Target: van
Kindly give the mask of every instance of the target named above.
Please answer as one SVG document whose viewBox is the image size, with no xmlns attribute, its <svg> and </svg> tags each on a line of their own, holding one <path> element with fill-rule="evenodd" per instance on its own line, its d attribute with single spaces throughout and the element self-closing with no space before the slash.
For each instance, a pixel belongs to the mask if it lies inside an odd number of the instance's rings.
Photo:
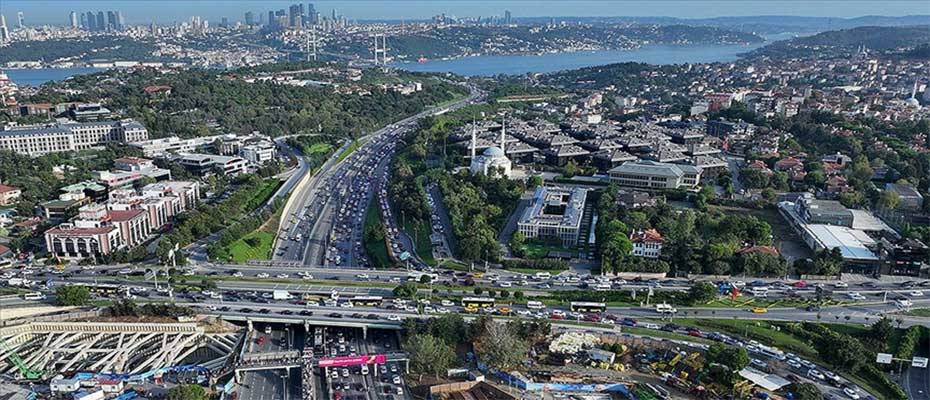
<svg viewBox="0 0 930 400">
<path fill-rule="evenodd" d="M 538 272 L 534 274 L 534 276 L 535 278 L 541 280 L 547 280 L 551 278 L 551 274 L 548 272 Z"/>
<path fill-rule="evenodd" d="M 46 299 L 46 297 L 43 293 L 39 292 L 31 292 L 23 295 L 23 299 L 26 300 L 42 300 Z"/>
</svg>

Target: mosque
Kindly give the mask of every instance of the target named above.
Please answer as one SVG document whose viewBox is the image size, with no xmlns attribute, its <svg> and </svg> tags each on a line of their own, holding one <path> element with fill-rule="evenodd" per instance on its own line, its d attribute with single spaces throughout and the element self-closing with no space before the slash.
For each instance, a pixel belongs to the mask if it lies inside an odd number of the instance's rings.
<svg viewBox="0 0 930 400">
<path fill-rule="evenodd" d="M 497 171 L 505 177 L 510 178 L 512 170 L 512 162 L 505 156 L 505 126 L 502 126 L 500 137 L 500 147 L 492 146 L 485 149 L 481 155 L 476 155 L 477 139 L 476 130 L 473 126 L 471 137 L 471 158 L 470 171 L 473 175 L 480 174 L 488 175 L 489 171 Z"/>
</svg>

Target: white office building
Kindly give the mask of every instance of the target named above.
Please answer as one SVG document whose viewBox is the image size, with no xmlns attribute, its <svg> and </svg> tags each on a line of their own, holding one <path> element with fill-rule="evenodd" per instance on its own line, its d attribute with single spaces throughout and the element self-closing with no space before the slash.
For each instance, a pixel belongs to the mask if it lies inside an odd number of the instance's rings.
<svg viewBox="0 0 930 400">
<path fill-rule="evenodd" d="M 559 238 L 564 246 L 575 246 L 579 239 L 579 231 L 581 226 L 584 206 L 588 189 L 580 188 L 542 187 L 536 189 L 531 205 L 526 208 L 518 221 L 518 230 L 527 238 Z"/>
<path fill-rule="evenodd" d="M 685 188 L 692 189 L 697 187 L 701 176 L 701 169 L 690 165 L 666 163 L 642 160 L 626 162 L 608 171 L 610 180 L 622 186 L 657 190 Z"/>
</svg>

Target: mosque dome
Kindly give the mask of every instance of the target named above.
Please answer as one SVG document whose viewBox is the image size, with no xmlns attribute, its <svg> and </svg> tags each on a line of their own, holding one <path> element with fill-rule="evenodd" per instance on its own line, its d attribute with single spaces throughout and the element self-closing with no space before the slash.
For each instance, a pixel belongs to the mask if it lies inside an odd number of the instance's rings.
<svg viewBox="0 0 930 400">
<path fill-rule="evenodd" d="M 504 151 L 499 148 L 500 147 L 493 146 L 484 150 L 483 155 L 489 157 L 503 157 L 505 156 Z"/>
</svg>

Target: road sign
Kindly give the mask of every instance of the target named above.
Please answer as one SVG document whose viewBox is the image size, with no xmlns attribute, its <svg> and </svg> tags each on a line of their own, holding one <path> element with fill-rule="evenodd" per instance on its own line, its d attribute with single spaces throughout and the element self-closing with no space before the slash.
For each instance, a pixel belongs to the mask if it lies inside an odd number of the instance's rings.
<svg viewBox="0 0 930 400">
<path fill-rule="evenodd" d="M 913 357 L 911 367 L 923 368 L 927 368 L 928 364 L 928 358 L 924 357 Z"/>
<path fill-rule="evenodd" d="M 876 362 L 880 364 L 891 364 L 892 360 L 892 354 L 884 353 L 878 353 L 876 358 Z"/>
</svg>

